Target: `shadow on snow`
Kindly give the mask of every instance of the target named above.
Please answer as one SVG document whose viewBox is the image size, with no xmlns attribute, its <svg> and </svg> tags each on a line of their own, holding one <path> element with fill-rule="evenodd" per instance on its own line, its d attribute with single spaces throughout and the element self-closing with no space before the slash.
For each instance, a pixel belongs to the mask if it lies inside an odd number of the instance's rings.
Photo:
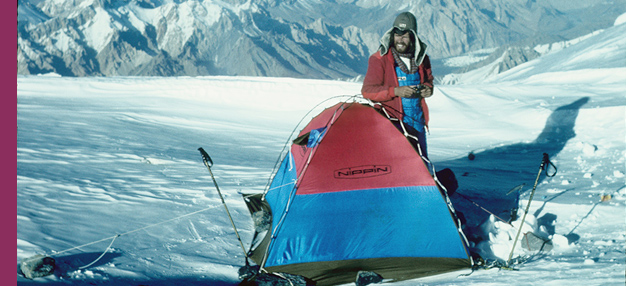
<svg viewBox="0 0 626 286">
<path fill-rule="evenodd" d="M 470 161 L 470 156 L 448 161 L 435 162 L 437 169 L 449 168 L 455 173 L 458 184 L 458 190 L 449 197 L 465 222 L 464 229 L 470 241 L 478 242 L 488 238 L 488 234 L 479 228 L 489 218 L 490 214 L 476 205 L 479 205 L 505 221 L 509 221 L 519 205 L 519 198 L 520 192 L 531 190 L 538 173 L 543 157 L 543 153 L 547 153 L 550 157 L 556 156 L 570 139 L 575 137 L 574 127 L 580 108 L 589 101 L 589 97 L 583 97 L 569 104 L 557 108 L 548 118 L 543 130 L 534 141 L 527 143 L 519 143 L 490 149 L 474 153 Z M 548 213 L 540 217 L 543 206 L 533 214 L 537 217 L 539 224 L 544 226 L 554 234 L 554 228 L 552 224 L 556 219 L 556 215 Z M 509 191 L 524 183 L 524 187 L 519 190 L 507 195 Z M 545 178 L 545 173 L 541 173 L 540 182 Z M 577 235 L 570 235 L 568 239 L 576 239 Z"/>
<path fill-rule="evenodd" d="M 17 285 L 91 285 L 139 286 L 144 285 L 156 286 L 195 285 L 204 285 L 231 286 L 238 285 L 239 281 L 228 281 L 225 279 L 207 278 L 213 273 L 207 272 L 206 275 L 198 274 L 194 276 L 182 277 L 162 277 L 158 278 L 148 277 L 144 277 L 140 274 L 124 276 L 112 276 L 103 271 L 98 270 L 97 266 L 104 266 L 109 263 L 111 263 L 123 254 L 117 253 L 106 253 L 103 257 L 80 273 L 75 275 L 71 273 L 80 269 L 78 268 L 87 265 L 98 258 L 103 253 L 97 252 L 89 252 L 78 254 L 58 257 L 54 257 L 55 263 L 54 275 L 58 281 L 44 281 L 40 278 L 29 280 L 22 277 L 18 279 Z M 17 271 L 20 276 L 22 275 L 19 265 L 17 265 Z M 159 274 L 157 273 L 147 273 L 150 274 Z"/>
</svg>

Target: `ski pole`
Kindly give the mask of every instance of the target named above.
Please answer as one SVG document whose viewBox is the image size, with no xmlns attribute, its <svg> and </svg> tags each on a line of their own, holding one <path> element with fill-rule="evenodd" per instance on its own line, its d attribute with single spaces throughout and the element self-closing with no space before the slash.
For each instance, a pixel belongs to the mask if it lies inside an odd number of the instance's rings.
<svg viewBox="0 0 626 286">
<path fill-rule="evenodd" d="M 507 261 L 507 266 L 510 266 L 510 264 L 514 251 L 517 242 L 520 234 L 523 227 L 524 222 L 532 201 L 539 179 L 541 174 L 544 169 L 546 169 L 546 175 L 549 177 L 553 177 L 556 173 L 556 167 L 550 162 L 549 157 L 547 153 L 543 153 L 543 157 L 532 191 L 527 205 L 519 228 L 512 248 L 509 257 Z M 555 168 L 555 172 L 551 175 L 547 173 L 546 164 L 549 164 Z"/>
<path fill-rule="evenodd" d="M 222 203 L 227 213 L 229 218 L 238 240 L 244 253 L 246 260 L 246 264 L 248 264 L 248 256 L 242 241 L 233 220 L 220 190 L 218 185 L 212 172 L 211 167 L 213 163 L 210 157 L 206 151 L 201 147 L 197 150 L 199 150 L 203 158 L 204 165 L 206 166 L 210 173 L 212 179 L 219 195 Z"/>
</svg>

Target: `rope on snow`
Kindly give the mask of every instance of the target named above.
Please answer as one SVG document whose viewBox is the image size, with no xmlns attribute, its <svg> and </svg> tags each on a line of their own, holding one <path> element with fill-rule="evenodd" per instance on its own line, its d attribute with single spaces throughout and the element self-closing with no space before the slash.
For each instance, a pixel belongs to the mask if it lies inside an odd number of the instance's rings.
<svg viewBox="0 0 626 286">
<path fill-rule="evenodd" d="M 99 243 L 104 241 L 111 240 L 109 245 L 100 256 L 90 263 L 78 268 L 82 270 L 91 266 L 101 259 L 111 248 L 117 238 L 126 235 L 153 227 L 186 217 L 188 217 L 218 207 L 216 206 L 212 206 L 207 208 L 199 210 L 176 217 L 164 221 L 149 225 L 105 238 L 56 252 L 47 256 L 45 255 L 37 255 L 21 260 L 20 269 L 25 277 L 30 279 L 47 276 L 53 274 L 55 265 L 54 259 L 52 257 L 87 246 Z"/>
</svg>

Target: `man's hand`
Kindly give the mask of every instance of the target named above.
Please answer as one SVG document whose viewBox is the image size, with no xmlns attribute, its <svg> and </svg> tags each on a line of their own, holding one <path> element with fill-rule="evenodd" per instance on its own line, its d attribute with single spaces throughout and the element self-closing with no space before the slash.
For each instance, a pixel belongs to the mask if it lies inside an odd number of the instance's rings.
<svg viewBox="0 0 626 286">
<path fill-rule="evenodd" d="M 400 97 L 409 98 L 417 97 L 417 93 L 415 87 L 409 86 L 402 86 L 398 87 L 395 87 L 394 91 L 395 95 Z"/>
<path fill-rule="evenodd" d="M 424 85 L 420 92 L 420 96 L 424 98 L 427 98 L 432 96 L 433 94 L 433 89 L 431 87 Z"/>
<path fill-rule="evenodd" d="M 408 98 L 415 98 L 419 97 L 426 98 L 431 97 L 433 93 L 433 91 L 431 87 L 424 85 L 422 85 L 418 87 L 411 86 L 407 86 L 395 87 L 394 91 L 396 96 Z"/>
</svg>

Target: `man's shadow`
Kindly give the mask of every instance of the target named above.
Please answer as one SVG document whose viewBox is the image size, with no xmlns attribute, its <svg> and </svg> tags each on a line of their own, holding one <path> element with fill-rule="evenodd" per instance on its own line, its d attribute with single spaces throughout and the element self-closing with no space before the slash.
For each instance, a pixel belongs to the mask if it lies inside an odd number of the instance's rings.
<svg viewBox="0 0 626 286">
<path fill-rule="evenodd" d="M 589 101 L 589 97 L 584 97 L 570 104 L 559 107 L 548 117 L 544 129 L 532 143 L 520 143 L 504 146 L 469 154 L 468 157 L 435 163 L 438 170 L 449 168 L 454 172 L 459 188 L 449 196 L 453 204 L 464 223 L 464 230 L 470 241 L 478 242 L 484 239 L 488 239 L 488 234 L 479 228 L 489 217 L 491 213 L 499 219 L 509 221 L 514 220 L 519 203 L 519 191 L 527 191 L 531 189 L 539 172 L 544 152 L 552 157 L 557 155 L 564 147 L 568 140 L 575 137 L 574 127 L 580 108 Z M 545 174 L 541 174 L 540 181 L 545 179 Z"/>
</svg>

